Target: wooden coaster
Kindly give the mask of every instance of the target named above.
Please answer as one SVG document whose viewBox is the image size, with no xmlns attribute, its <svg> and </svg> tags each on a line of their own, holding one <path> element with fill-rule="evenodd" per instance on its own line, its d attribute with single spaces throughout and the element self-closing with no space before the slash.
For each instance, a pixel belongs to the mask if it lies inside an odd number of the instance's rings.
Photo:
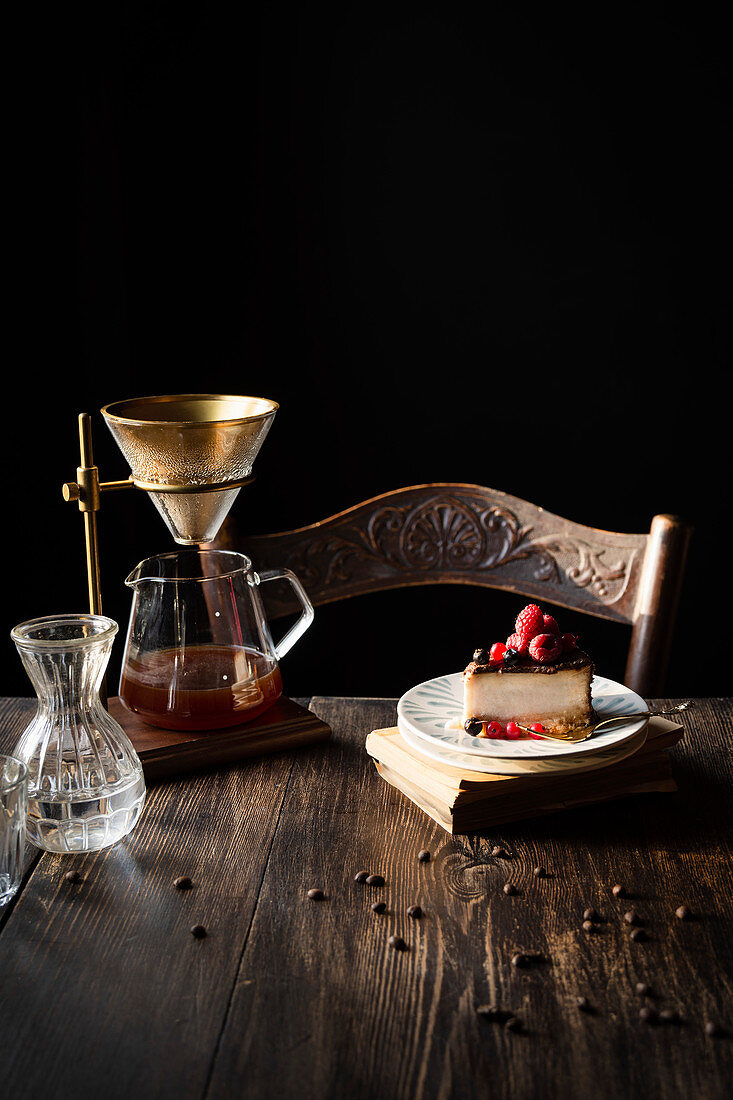
<svg viewBox="0 0 733 1100">
<path fill-rule="evenodd" d="M 141 760 L 146 781 L 163 779 L 186 772 L 233 763 L 246 758 L 274 753 L 327 740 L 331 735 L 331 728 L 314 714 L 287 697 L 281 696 L 273 706 L 249 723 L 217 730 L 189 731 L 168 730 L 149 725 L 124 707 L 118 697 L 111 698 L 107 704 L 109 712 L 124 728 Z"/>
</svg>

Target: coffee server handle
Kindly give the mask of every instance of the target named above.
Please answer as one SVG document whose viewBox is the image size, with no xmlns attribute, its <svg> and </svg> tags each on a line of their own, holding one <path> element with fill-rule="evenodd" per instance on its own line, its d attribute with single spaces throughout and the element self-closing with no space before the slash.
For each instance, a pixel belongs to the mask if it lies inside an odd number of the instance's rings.
<svg viewBox="0 0 733 1100">
<path fill-rule="evenodd" d="M 294 590 L 302 608 L 300 617 L 275 647 L 275 655 L 278 661 L 290 650 L 312 623 L 314 616 L 314 610 L 310 600 L 298 577 L 291 571 L 287 569 L 276 569 L 272 570 L 258 571 L 259 582 L 264 583 L 268 581 L 286 579 Z"/>
</svg>

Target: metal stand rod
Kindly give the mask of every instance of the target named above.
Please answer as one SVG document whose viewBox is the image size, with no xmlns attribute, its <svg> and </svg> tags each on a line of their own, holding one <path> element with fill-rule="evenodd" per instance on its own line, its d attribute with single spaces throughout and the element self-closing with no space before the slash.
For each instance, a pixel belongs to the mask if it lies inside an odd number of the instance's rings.
<svg viewBox="0 0 733 1100">
<path fill-rule="evenodd" d="M 92 500 L 79 500 L 84 519 L 90 613 L 102 615 L 101 587 L 97 522 L 96 512 L 99 507 L 98 472 L 93 462 L 93 452 L 90 415 L 82 412 L 79 416 L 79 429 L 81 464 L 77 472 L 80 486 L 85 482 L 97 482 L 90 495 Z"/>
</svg>

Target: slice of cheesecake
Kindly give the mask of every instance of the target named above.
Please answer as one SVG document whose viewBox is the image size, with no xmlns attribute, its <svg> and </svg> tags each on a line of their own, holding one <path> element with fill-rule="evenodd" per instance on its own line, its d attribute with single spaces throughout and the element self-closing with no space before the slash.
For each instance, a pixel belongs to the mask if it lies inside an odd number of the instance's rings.
<svg viewBox="0 0 733 1100">
<path fill-rule="evenodd" d="M 538 663 L 530 657 L 524 657 L 510 665 L 497 662 L 480 663 L 472 660 L 463 673 L 464 697 L 463 720 L 496 721 L 504 725 L 511 720 L 526 726 L 539 721 L 548 732 L 560 734 L 591 724 L 595 719 L 591 701 L 592 659 L 580 649 L 576 648 L 551 663 Z"/>
</svg>

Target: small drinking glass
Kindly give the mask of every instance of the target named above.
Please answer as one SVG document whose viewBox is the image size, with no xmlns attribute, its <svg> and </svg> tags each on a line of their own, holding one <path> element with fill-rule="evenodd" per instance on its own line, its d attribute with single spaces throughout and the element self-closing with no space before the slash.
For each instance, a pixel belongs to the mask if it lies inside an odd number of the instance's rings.
<svg viewBox="0 0 733 1100">
<path fill-rule="evenodd" d="M 9 902 L 17 890 L 22 876 L 25 841 L 27 802 L 27 780 L 28 772 L 25 764 L 12 756 L 0 755 L 0 907 Z"/>
</svg>

